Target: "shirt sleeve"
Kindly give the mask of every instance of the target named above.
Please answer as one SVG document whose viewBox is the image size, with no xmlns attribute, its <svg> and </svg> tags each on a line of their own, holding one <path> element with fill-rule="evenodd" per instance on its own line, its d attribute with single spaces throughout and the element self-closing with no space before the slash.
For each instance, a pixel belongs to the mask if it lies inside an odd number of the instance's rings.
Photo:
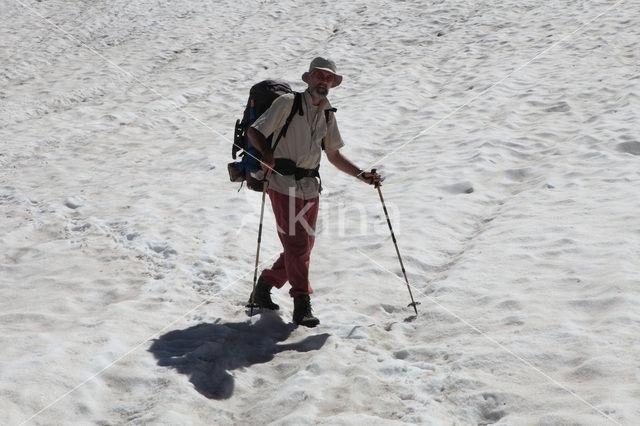
<svg viewBox="0 0 640 426">
<path fill-rule="evenodd" d="M 260 132 L 267 138 L 281 128 L 286 123 L 287 113 L 291 110 L 293 99 L 293 94 L 286 94 L 277 98 L 272 104 L 251 126 Z"/>
<path fill-rule="evenodd" d="M 327 153 L 332 152 L 338 150 L 344 146 L 344 143 L 341 137 L 338 127 L 336 119 L 334 113 L 330 113 L 329 120 L 327 124 L 327 132 L 325 138 L 325 152 Z"/>
</svg>

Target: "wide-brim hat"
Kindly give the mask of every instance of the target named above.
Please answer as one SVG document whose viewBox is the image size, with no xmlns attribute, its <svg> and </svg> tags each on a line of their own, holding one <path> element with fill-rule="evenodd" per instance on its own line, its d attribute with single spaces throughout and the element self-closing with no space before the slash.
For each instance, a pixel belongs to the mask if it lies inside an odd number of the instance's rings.
<svg viewBox="0 0 640 426">
<path fill-rule="evenodd" d="M 310 83 L 310 74 L 314 69 L 318 69 L 330 72 L 335 76 L 331 88 L 339 86 L 342 81 L 342 75 L 337 74 L 336 63 L 330 59 L 325 58 L 321 57 L 315 57 L 311 62 L 308 72 L 305 72 L 302 76 L 302 80 L 306 83 Z"/>
</svg>

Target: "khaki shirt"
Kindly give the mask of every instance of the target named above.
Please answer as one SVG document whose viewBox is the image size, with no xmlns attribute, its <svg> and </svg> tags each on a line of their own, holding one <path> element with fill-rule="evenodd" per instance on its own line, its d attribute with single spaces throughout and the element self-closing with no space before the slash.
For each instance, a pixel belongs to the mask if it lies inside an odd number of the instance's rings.
<svg viewBox="0 0 640 426">
<path fill-rule="evenodd" d="M 330 112 L 328 124 L 325 118 L 325 110 L 332 108 L 327 99 L 323 100 L 318 106 L 314 106 L 310 95 L 306 90 L 302 96 L 303 117 L 296 112 L 291 121 L 285 137 L 281 138 L 274 153 L 274 158 L 287 158 L 294 161 L 299 168 L 312 169 L 320 164 L 322 149 L 322 139 L 325 138 L 325 152 L 332 152 L 341 148 L 344 144 L 340 135 L 334 114 Z M 268 110 L 255 121 L 252 126 L 266 137 L 273 133 L 272 143 L 274 143 L 293 107 L 294 94 L 285 94 L 276 99 Z M 320 188 L 318 180 L 313 177 L 305 177 L 297 181 L 293 175 L 281 175 L 273 171 L 269 181 L 269 188 L 286 195 L 291 195 L 295 192 L 295 198 L 308 199 L 318 196 Z"/>
</svg>

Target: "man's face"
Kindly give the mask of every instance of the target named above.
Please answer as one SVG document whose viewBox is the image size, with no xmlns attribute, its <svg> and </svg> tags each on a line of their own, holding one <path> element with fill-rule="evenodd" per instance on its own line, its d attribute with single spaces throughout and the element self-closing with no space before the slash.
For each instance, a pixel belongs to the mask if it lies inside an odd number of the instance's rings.
<svg viewBox="0 0 640 426">
<path fill-rule="evenodd" d="M 310 90 L 312 94 L 315 98 L 321 99 L 325 98 L 328 94 L 330 88 L 332 87 L 335 76 L 334 74 L 328 71 L 318 69 L 314 69 L 311 73 L 311 81 L 309 84 Z"/>
</svg>

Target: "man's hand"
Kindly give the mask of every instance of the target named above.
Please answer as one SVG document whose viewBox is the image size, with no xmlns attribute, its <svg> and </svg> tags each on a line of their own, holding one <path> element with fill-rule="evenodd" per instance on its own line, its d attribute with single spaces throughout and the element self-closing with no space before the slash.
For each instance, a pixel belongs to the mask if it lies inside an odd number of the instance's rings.
<svg viewBox="0 0 640 426">
<path fill-rule="evenodd" d="M 275 166 L 275 161 L 273 155 L 270 150 L 269 152 L 268 150 L 263 153 L 261 160 L 261 167 L 265 175 L 265 176 L 269 176 Z"/>
<path fill-rule="evenodd" d="M 260 165 L 262 170 L 267 178 L 268 178 L 272 171 L 275 166 L 275 161 L 271 150 L 266 141 L 266 138 L 259 131 L 252 127 L 250 127 L 247 132 L 247 136 L 254 147 L 260 152 L 261 156 Z"/>
<path fill-rule="evenodd" d="M 382 185 L 383 178 L 382 178 L 381 174 L 362 171 L 357 175 L 358 179 L 362 180 L 362 181 L 371 185 L 380 186 Z"/>
</svg>

